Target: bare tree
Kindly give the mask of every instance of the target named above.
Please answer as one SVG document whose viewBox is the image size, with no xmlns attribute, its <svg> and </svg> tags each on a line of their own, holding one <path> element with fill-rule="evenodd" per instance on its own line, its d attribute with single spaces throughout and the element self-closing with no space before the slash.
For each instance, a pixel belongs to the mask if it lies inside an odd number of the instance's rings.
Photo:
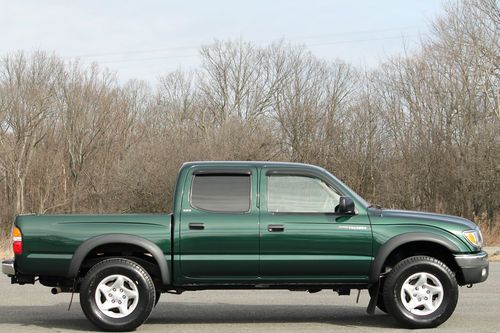
<svg viewBox="0 0 500 333">
<path fill-rule="evenodd" d="M 332 171 L 370 201 L 401 208 L 433 210 L 489 221 L 490 230 L 498 233 L 500 204 L 500 12 L 497 0 L 472 1 L 447 3 L 443 17 L 434 20 L 431 34 L 422 39 L 417 50 L 387 59 L 373 70 L 358 68 L 341 61 L 330 62 L 319 59 L 305 48 L 279 41 L 263 47 L 243 41 L 217 41 L 200 49 L 202 66 L 191 72 L 179 70 L 163 75 L 155 87 L 136 80 L 119 85 L 114 73 L 76 62 L 68 63 L 42 52 L 26 55 L 21 52 L 0 58 L 0 222 L 4 238 L 9 233 L 13 216 L 26 211 L 41 212 L 91 211 L 104 212 L 161 212 L 168 211 L 178 168 L 187 160 L 272 160 L 297 161 L 321 165 Z"/>
<path fill-rule="evenodd" d="M 17 214 L 26 212 L 25 201 L 26 179 L 30 170 L 33 154 L 37 145 L 42 141 L 47 132 L 47 119 L 54 113 L 53 99 L 55 95 L 57 82 L 62 70 L 61 62 L 56 58 L 43 53 L 36 53 L 30 58 L 25 57 L 21 52 L 15 55 L 2 58 L 0 65 L 1 112 L 4 116 L 2 123 L 1 149 L 0 160 L 4 175 L 8 178 L 12 175 L 15 198 L 13 213 Z"/>
<path fill-rule="evenodd" d="M 70 212 L 76 212 L 78 203 L 78 197 L 81 190 L 80 185 L 81 177 L 85 174 L 87 162 L 93 158 L 113 132 L 117 119 L 117 112 L 119 108 L 117 104 L 118 92 L 114 75 L 106 71 L 102 72 L 94 65 L 88 69 L 82 69 L 78 63 L 73 63 L 70 67 L 61 85 L 59 96 L 59 109 L 64 139 L 68 156 L 68 172 L 70 180 Z"/>
</svg>

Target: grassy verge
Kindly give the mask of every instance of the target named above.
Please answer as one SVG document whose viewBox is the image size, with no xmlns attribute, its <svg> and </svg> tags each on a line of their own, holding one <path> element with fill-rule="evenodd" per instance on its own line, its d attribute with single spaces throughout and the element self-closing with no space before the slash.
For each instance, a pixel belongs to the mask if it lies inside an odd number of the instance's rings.
<svg viewBox="0 0 500 333">
<path fill-rule="evenodd" d="M 488 257 L 488 260 L 491 262 L 500 262 L 500 252 L 497 252 Z"/>
</svg>

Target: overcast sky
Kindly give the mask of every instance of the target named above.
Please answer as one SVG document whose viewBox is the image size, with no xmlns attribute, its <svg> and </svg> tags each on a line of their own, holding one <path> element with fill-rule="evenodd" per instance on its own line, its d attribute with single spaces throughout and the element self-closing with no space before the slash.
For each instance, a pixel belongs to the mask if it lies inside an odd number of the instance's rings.
<svg viewBox="0 0 500 333">
<path fill-rule="evenodd" d="M 68 60 L 77 57 L 86 62 L 95 61 L 117 72 L 121 82 L 133 78 L 142 79 L 154 83 L 157 77 L 179 67 L 187 69 L 194 67 L 199 63 L 198 50 L 201 45 L 209 44 L 216 39 L 241 39 L 261 45 L 280 39 L 304 45 L 319 57 L 329 60 L 340 59 L 358 65 L 373 67 L 382 59 L 402 51 L 405 44 L 411 47 L 428 31 L 430 21 L 442 12 L 442 2 L 438 0 L 340 0 L 320 1 L 308 0 L 286 1 L 258 0 L 152 1 L 105 1 L 34 1 L 0 0 L 0 56 L 18 50 L 32 51 L 39 49 L 54 52 Z"/>
</svg>

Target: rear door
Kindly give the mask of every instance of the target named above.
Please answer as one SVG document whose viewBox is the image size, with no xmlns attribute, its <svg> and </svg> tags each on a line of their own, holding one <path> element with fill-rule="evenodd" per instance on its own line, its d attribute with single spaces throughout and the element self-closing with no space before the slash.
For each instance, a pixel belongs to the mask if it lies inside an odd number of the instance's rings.
<svg viewBox="0 0 500 333">
<path fill-rule="evenodd" d="M 192 170 L 185 183 L 180 222 L 180 266 L 184 282 L 191 283 L 215 283 L 253 280 L 257 279 L 258 272 L 259 228 L 259 218 L 256 203 L 258 179 L 256 168 L 221 168 L 203 167 Z"/>
<path fill-rule="evenodd" d="M 262 280 L 308 282 L 332 282 L 345 280 L 362 282 L 367 280 L 371 262 L 372 242 L 371 228 L 368 217 L 364 214 L 342 215 L 335 213 L 341 194 L 328 180 L 304 171 L 281 169 L 262 169 L 261 180 L 260 271 Z"/>
</svg>

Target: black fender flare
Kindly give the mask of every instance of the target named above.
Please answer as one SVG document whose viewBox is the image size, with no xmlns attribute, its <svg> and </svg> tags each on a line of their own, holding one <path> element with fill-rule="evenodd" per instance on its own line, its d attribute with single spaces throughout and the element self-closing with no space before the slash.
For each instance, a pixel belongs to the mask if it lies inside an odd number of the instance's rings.
<svg viewBox="0 0 500 333">
<path fill-rule="evenodd" d="M 369 278 L 370 282 L 374 283 L 378 282 L 383 265 L 390 254 L 398 247 L 404 244 L 419 241 L 431 242 L 443 246 L 453 252 L 458 252 L 461 250 L 452 242 L 444 237 L 432 233 L 414 232 L 410 232 L 392 237 L 381 246 L 373 262 Z"/>
<path fill-rule="evenodd" d="M 90 251 L 99 246 L 114 243 L 114 244 L 135 245 L 143 248 L 152 255 L 158 265 L 161 275 L 163 285 L 169 285 L 171 282 L 170 270 L 166 259 L 162 250 L 154 243 L 148 240 L 138 236 L 127 234 L 117 234 L 107 234 L 93 237 L 85 241 L 78 247 L 73 255 L 68 271 L 67 276 L 69 278 L 74 278 L 77 276 L 83 261 Z"/>
</svg>

